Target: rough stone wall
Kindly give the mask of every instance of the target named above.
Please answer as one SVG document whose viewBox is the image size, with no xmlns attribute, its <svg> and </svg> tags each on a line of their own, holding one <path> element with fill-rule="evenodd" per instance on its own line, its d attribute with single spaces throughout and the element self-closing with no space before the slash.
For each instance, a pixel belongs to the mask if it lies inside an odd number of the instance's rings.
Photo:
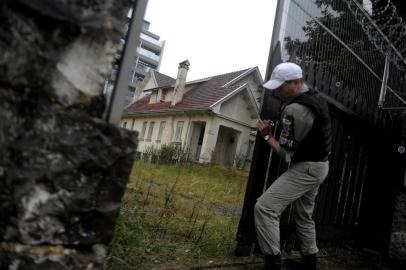
<svg viewBox="0 0 406 270">
<path fill-rule="evenodd" d="M 398 193 L 395 204 L 395 208 L 392 226 L 392 230 L 390 242 L 390 246 L 389 253 L 391 258 L 405 265 L 406 265 L 406 190 L 404 187 L 402 191 L 401 189 Z"/>
<path fill-rule="evenodd" d="M 0 4 L 0 269 L 101 269 L 106 252 L 106 245 L 111 241 L 116 218 L 119 212 L 120 203 L 132 166 L 137 144 L 136 134 L 103 122 L 101 116 L 105 107 L 105 100 L 101 94 L 105 78 L 109 72 L 114 58 L 115 44 L 122 35 L 124 21 L 132 0 L 3 0 Z"/>
</svg>

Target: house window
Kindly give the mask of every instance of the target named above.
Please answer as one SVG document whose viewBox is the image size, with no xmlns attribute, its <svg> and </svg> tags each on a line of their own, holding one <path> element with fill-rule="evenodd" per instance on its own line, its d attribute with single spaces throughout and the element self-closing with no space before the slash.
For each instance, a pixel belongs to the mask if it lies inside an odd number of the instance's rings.
<svg viewBox="0 0 406 270">
<path fill-rule="evenodd" d="M 164 101 L 166 100 L 166 97 L 167 91 L 162 89 L 161 92 L 162 90 L 161 95 L 161 100 Z"/>
<path fill-rule="evenodd" d="M 143 140 L 145 136 L 147 124 L 147 121 L 143 122 L 141 133 L 140 140 Z"/>
<path fill-rule="evenodd" d="M 162 135 L 166 125 L 166 122 L 165 121 L 161 121 L 160 124 L 159 130 L 158 134 L 157 141 L 161 141 Z"/>
<path fill-rule="evenodd" d="M 149 128 L 148 132 L 147 141 L 151 141 L 151 139 L 154 127 L 155 122 L 151 122 Z"/>
<path fill-rule="evenodd" d="M 175 142 L 181 142 L 181 138 L 184 124 L 184 121 L 178 121 L 177 124 L 175 136 Z"/>
<path fill-rule="evenodd" d="M 152 104 L 160 102 L 159 101 L 159 92 L 157 91 L 153 91 L 150 96 L 150 102 L 148 103 Z"/>
</svg>

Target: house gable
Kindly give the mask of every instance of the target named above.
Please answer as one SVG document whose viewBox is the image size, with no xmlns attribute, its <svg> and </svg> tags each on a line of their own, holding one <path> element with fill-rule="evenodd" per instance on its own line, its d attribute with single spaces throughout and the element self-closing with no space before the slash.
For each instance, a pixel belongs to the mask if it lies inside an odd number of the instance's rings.
<svg viewBox="0 0 406 270">
<path fill-rule="evenodd" d="M 157 85 L 155 78 L 154 80 L 153 76 L 151 76 L 149 77 L 144 79 L 143 84 L 141 88 L 142 91 L 149 90 L 147 89 L 152 89 L 158 87 L 158 83 Z"/>
<path fill-rule="evenodd" d="M 143 80 L 138 84 L 137 89 L 139 91 L 142 93 L 144 90 L 154 88 L 157 86 L 156 82 L 154 78 L 152 70 L 149 70 Z"/>
<path fill-rule="evenodd" d="M 231 96 L 223 102 L 218 104 L 214 107 L 213 106 L 213 111 L 218 114 L 234 120 L 246 123 L 252 126 L 255 126 L 255 123 L 259 116 L 259 111 L 251 92 L 248 88 L 249 87 L 245 87 L 235 94 Z"/>
<path fill-rule="evenodd" d="M 147 72 L 145 77 L 137 86 L 134 94 L 133 103 L 141 99 L 146 96 L 151 94 L 151 101 L 155 101 L 153 103 L 159 102 L 161 99 L 162 93 L 161 89 L 157 95 L 153 96 L 154 92 L 153 90 L 159 87 L 167 87 L 171 85 L 175 82 L 175 79 L 151 69 Z"/>
<path fill-rule="evenodd" d="M 151 69 L 152 70 L 149 70 L 143 81 L 139 84 L 138 88 L 142 91 L 146 91 L 160 87 L 167 87 L 175 83 L 175 79 Z"/>
<path fill-rule="evenodd" d="M 262 102 L 263 90 L 262 83 L 263 85 L 263 79 L 258 68 L 259 67 L 253 67 L 245 72 L 239 76 L 228 82 L 223 86 L 227 87 L 231 87 L 231 86 L 247 84 L 252 92 L 255 102 L 259 108 Z"/>
</svg>

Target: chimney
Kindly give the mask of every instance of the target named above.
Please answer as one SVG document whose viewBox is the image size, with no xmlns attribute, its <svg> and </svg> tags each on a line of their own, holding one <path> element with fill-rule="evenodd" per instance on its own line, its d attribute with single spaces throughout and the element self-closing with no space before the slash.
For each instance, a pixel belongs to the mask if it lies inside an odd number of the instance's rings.
<svg viewBox="0 0 406 270">
<path fill-rule="evenodd" d="M 179 63 L 178 72 L 174 88 L 174 93 L 172 99 L 171 106 L 175 106 L 177 103 L 181 102 L 183 97 L 186 81 L 187 74 L 190 66 L 190 64 L 188 60 L 182 61 L 184 62 Z"/>
<path fill-rule="evenodd" d="M 137 78 L 137 80 L 135 84 L 135 88 L 132 102 L 135 102 L 142 98 L 144 96 L 143 93 L 148 82 L 151 78 L 153 75 L 153 70 L 151 69 L 150 68 L 147 72 L 147 73 L 143 79 Z"/>
</svg>

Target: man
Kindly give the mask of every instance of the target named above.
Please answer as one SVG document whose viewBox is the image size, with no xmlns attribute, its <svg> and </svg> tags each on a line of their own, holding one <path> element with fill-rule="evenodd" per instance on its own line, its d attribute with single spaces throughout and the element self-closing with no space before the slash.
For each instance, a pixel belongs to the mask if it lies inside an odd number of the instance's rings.
<svg viewBox="0 0 406 270">
<path fill-rule="evenodd" d="M 293 203 L 295 221 L 302 254 L 301 269 L 316 269 L 316 255 L 318 251 L 316 240 L 315 224 L 312 218 L 314 203 L 320 184 L 324 181 L 328 173 L 329 163 L 328 159 L 331 149 L 331 123 L 327 103 L 322 97 L 303 83 L 302 69 L 294 63 L 282 63 L 275 67 L 270 80 L 264 84 L 264 88 L 271 90 L 274 95 L 280 97 L 282 106 L 280 118 L 281 132 L 277 138 L 273 137 L 274 131 L 269 120 L 258 120 L 257 126 L 260 133 L 266 141 L 272 148 L 285 162 L 290 163 L 289 169 L 276 180 L 270 187 L 257 201 L 255 208 L 255 222 L 259 244 L 265 257 L 265 269 L 274 270 L 281 270 L 281 259 L 279 222 L 281 214 L 288 205 Z"/>
</svg>

